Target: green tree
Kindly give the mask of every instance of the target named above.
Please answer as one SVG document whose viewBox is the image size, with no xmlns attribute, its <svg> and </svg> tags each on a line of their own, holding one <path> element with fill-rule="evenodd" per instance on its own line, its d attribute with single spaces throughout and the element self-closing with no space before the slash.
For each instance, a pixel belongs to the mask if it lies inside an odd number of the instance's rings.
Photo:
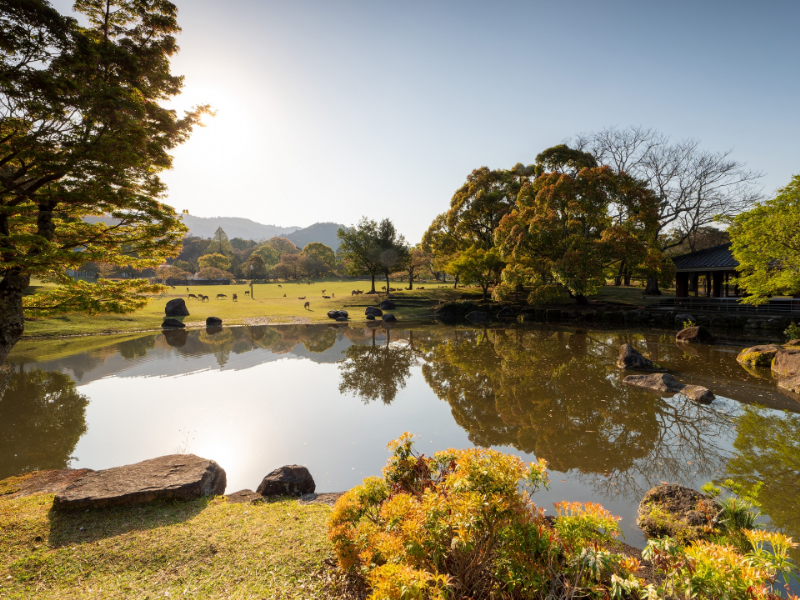
<svg viewBox="0 0 800 600">
<path fill-rule="evenodd" d="M 377 263 L 386 280 L 386 291 L 388 296 L 390 288 L 389 275 L 394 272 L 404 270 L 410 259 L 409 247 L 402 235 L 397 232 L 391 220 L 383 219 L 378 225 L 375 235 L 374 245 L 377 253 Z"/>
<path fill-rule="evenodd" d="M 268 278 L 267 266 L 263 259 L 260 255 L 253 254 L 242 266 L 242 273 L 245 279 L 264 279 Z"/>
<path fill-rule="evenodd" d="M 496 280 L 505 263 L 501 260 L 498 248 L 492 248 L 488 250 L 476 247 L 471 247 L 459 254 L 457 258 L 448 265 L 448 271 L 459 278 L 464 284 L 470 284 L 476 282 L 480 285 L 483 292 L 483 299 L 487 298 L 489 285 Z"/>
<path fill-rule="evenodd" d="M 587 296 L 594 293 L 605 284 L 604 269 L 624 257 L 640 264 L 647 256 L 647 240 L 653 236 L 656 219 L 657 198 L 647 187 L 627 176 L 615 174 L 609 167 L 597 167 L 592 156 L 561 145 L 547 150 L 537 156 L 537 176 L 532 182 L 524 184 L 518 196 L 516 208 L 503 219 L 496 233 L 503 257 L 510 264 L 503 273 L 504 283 L 509 289 L 521 284 L 537 286 L 555 284 L 561 285 L 581 303 L 588 302 Z M 624 207 L 625 219 L 615 220 L 611 211 L 612 205 Z"/>
<path fill-rule="evenodd" d="M 74 5 L 84 24 L 61 15 L 44 0 L 35 2 L 5 2 L 0 10 L 3 50 L 0 54 L 0 284 L 0 360 L 4 359 L 24 331 L 23 296 L 32 276 L 59 281 L 63 286 L 52 293 L 37 294 L 24 304 L 32 311 L 43 313 L 86 311 L 128 312 L 146 304 L 144 293 L 162 289 L 138 280 L 88 286 L 71 281 L 63 272 L 89 261 L 126 265 L 139 269 L 157 266 L 177 253 L 185 227 L 173 209 L 163 204 L 166 188 L 158 174 L 172 165 L 171 149 L 186 141 L 207 107 L 200 107 L 180 117 L 164 105 L 181 91 L 183 79 L 170 73 L 170 59 L 178 50 L 174 35 L 179 31 L 176 6 L 168 1 L 80 0 Z"/>
<path fill-rule="evenodd" d="M 231 268 L 231 261 L 228 257 L 218 253 L 213 253 L 202 256 L 198 261 L 199 266 L 201 269 L 211 267 L 226 271 Z"/>
<path fill-rule="evenodd" d="M 222 227 L 218 227 L 213 236 L 212 241 L 207 248 L 207 252 L 212 252 L 228 256 L 230 256 L 234 254 L 232 245 Z"/>
<path fill-rule="evenodd" d="M 380 250 L 378 244 L 378 224 L 373 220 L 362 217 L 358 224 L 352 227 L 345 229 L 340 228 L 337 232 L 337 237 L 341 240 L 338 252 L 340 259 L 348 273 L 353 276 L 370 275 L 372 280 L 372 287 L 371 292 L 375 294 L 375 276 L 382 271 L 382 264 L 380 260 Z"/>
<path fill-rule="evenodd" d="M 273 237 L 266 243 L 278 253 L 279 257 L 288 254 L 298 254 L 302 251 L 290 240 L 283 237 Z"/>
<path fill-rule="evenodd" d="M 200 279 L 207 279 L 211 280 L 216 279 L 233 279 L 233 274 L 227 271 L 220 269 L 216 267 L 208 266 L 200 269 L 197 274 Z"/>
<path fill-rule="evenodd" d="M 420 246 L 412 248 L 409 252 L 409 257 L 405 269 L 409 277 L 409 284 L 408 289 L 412 291 L 414 278 L 418 276 L 420 271 L 426 268 L 430 268 L 431 259 L 432 259 L 431 255 L 423 250 Z"/>
<path fill-rule="evenodd" d="M 373 328 L 371 345 L 354 344 L 346 349 L 344 359 L 338 362 L 341 378 L 339 389 L 340 394 L 351 394 L 362 399 L 365 404 L 378 400 L 388 405 L 392 403 L 400 389 L 405 388 L 414 359 L 413 350 L 407 345 L 390 344 L 388 331 L 385 347 L 377 347 L 375 341 L 375 332 Z"/>
<path fill-rule="evenodd" d="M 742 302 L 758 305 L 767 302 L 772 295 L 800 295 L 800 175 L 795 175 L 787 186 L 779 190 L 775 198 L 758 204 L 751 210 L 729 220 L 733 256 L 739 263 L 739 285 L 748 295 Z"/>
<path fill-rule="evenodd" d="M 311 242 L 304 247 L 301 253 L 307 260 L 305 267 L 310 277 L 321 277 L 333 271 L 336 265 L 336 260 L 334 252 L 330 247 L 319 242 Z"/>
<path fill-rule="evenodd" d="M 268 243 L 260 245 L 252 252 L 251 256 L 259 256 L 267 266 L 273 266 L 279 263 L 281 256 L 275 248 Z"/>
</svg>

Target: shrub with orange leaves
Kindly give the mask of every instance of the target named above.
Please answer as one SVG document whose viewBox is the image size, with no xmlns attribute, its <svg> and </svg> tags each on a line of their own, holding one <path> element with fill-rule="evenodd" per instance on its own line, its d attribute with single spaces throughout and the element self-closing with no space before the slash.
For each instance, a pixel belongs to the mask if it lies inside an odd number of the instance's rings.
<svg viewBox="0 0 800 600">
<path fill-rule="evenodd" d="M 597 504 L 565 506 L 562 517 L 569 520 L 564 540 L 557 524 L 555 530 L 544 520 L 543 511 L 532 503 L 530 495 L 548 484 L 545 460 L 527 464 L 519 458 L 489 449 L 446 450 L 427 457 L 414 452 L 412 434 L 405 434 L 388 445 L 392 453 L 381 478 L 371 477 L 339 498 L 328 521 L 329 535 L 341 568 L 358 572 L 372 587 L 371 599 L 462 598 L 533 598 L 548 588 L 555 574 L 574 570 L 569 554 L 582 542 L 599 548 L 617 528 L 617 520 Z M 609 580 L 612 573 L 630 574 L 621 565 L 621 557 L 614 556 L 606 561 L 614 567 L 596 577 Z"/>
</svg>

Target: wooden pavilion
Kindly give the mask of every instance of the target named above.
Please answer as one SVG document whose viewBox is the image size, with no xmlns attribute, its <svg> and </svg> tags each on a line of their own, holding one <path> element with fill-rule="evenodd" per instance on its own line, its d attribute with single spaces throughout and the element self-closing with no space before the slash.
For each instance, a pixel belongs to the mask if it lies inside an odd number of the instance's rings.
<svg viewBox="0 0 800 600">
<path fill-rule="evenodd" d="M 676 298 L 698 297 L 719 298 L 735 298 L 741 296 L 737 281 L 736 267 L 740 264 L 733 257 L 730 249 L 731 244 L 727 243 L 673 258 L 677 270 L 676 279 Z"/>
</svg>

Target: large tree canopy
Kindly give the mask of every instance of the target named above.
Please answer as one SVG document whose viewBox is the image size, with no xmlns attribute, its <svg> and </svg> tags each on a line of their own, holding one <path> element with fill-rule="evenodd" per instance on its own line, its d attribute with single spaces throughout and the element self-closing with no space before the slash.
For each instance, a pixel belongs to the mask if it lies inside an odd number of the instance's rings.
<svg viewBox="0 0 800 600">
<path fill-rule="evenodd" d="M 86 310 L 131 310 L 142 305 L 143 298 L 135 293 L 149 290 L 141 281 L 122 284 L 129 292 L 122 301 L 118 293 L 107 303 L 104 283 L 82 290 L 63 274 L 64 268 L 78 268 L 89 260 L 141 268 L 157 266 L 178 252 L 181 237 L 186 230 L 175 211 L 163 203 L 166 189 L 158 174 L 172 165 L 171 149 L 186 141 L 207 107 L 200 107 L 180 117 L 162 104 L 179 93 L 184 81 L 170 72 L 170 59 L 178 50 L 174 36 L 178 31 L 176 6 L 165 0 L 78 0 L 75 5 L 87 26 L 59 14 L 46 1 L 2 2 L 0 14 L 0 264 L 0 359 L 4 359 L 23 332 L 23 295 L 32 275 L 59 280 L 64 284 L 55 297 L 34 297 L 29 306 L 47 312 Z M 112 216 L 110 221 L 85 222 L 84 217 Z"/>
<path fill-rule="evenodd" d="M 605 284 L 604 267 L 623 258 L 639 264 L 647 258 L 647 241 L 655 233 L 657 202 L 654 194 L 643 185 L 624 174 L 615 174 L 608 166 L 598 167 L 592 156 L 559 145 L 537 156 L 537 178 L 521 187 L 515 209 L 505 216 L 496 232 L 496 239 L 508 264 L 503 279 L 510 290 L 519 284 L 534 286 L 560 284 L 581 301 Z M 618 214 L 623 216 L 614 219 L 613 206 Z"/>
<path fill-rule="evenodd" d="M 787 186 L 779 190 L 775 198 L 759 204 L 754 208 L 729 220 L 733 256 L 740 263 L 738 284 L 748 295 L 743 301 L 752 304 L 762 304 L 774 295 L 800 295 L 800 175 L 795 175 Z"/>
</svg>

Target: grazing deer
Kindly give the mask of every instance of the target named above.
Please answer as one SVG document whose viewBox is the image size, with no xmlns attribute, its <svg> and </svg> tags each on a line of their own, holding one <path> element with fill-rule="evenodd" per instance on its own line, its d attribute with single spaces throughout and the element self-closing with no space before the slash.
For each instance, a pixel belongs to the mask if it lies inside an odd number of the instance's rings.
<svg viewBox="0 0 800 600">
<path fill-rule="evenodd" d="M 196 295 L 190 293 L 188 296 L 189 299 L 193 299 L 192 298 L 196 300 L 198 299 Z"/>
<path fill-rule="evenodd" d="M 227 298 L 227 295 L 219 293 L 219 294 L 216 295 L 216 299 L 218 300 L 220 299 Z"/>
<path fill-rule="evenodd" d="M 418 286 L 417 290 L 418 289 L 419 290 L 423 290 L 426 289 L 422 286 Z"/>
<path fill-rule="evenodd" d="M 321 296 L 325 299 L 329 299 L 332 297 L 328 296 L 323 296 L 325 295 Z"/>
<path fill-rule="evenodd" d="M 310 302 L 308 301 L 307 300 L 304 304 L 304 308 L 308 310 L 310 310 Z"/>
<path fill-rule="evenodd" d="M 298 297 L 298 299 L 303 300 L 307 299 L 306 298 L 305 296 L 303 297 Z"/>
<path fill-rule="evenodd" d="M 250 292 L 249 291 L 245 291 L 244 294 L 245 296 L 249 296 L 250 294 Z"/>
<path fill-rule="evenodd" d="M 202 302 L 210 301 L 209 300 L 209 296 L 205 295 L 199 294 L 199 296 Z"/>
<path fill-rule="evenodd" d="M 323 297 L 326 291 L 324 288 L 322 291 Z"/>
<path fill-rule="evenodd" d="M 282 288 L 282 285 L 280 284 L 278 284 L 278 287 Z"/>
<path fill-rule="evenodd" d="M 238 297 L 236 293 L 233 293 L 232 297 L 232 301 L 237 302 L 238 302 Z"/>
</svg>

